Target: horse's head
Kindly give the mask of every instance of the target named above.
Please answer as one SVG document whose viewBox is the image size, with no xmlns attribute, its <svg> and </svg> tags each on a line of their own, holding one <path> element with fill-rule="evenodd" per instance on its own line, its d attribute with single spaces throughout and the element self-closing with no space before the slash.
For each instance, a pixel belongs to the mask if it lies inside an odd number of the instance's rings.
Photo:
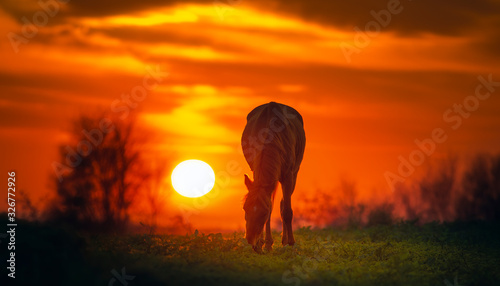
<svg viewBox="0 0 500 286">
<path fill-rule="evenodd" d="M 251 244 L 253 248 L 256 252 L 261 252 L 264 241 L 261 236 L 262 235 L 264 226 L 270 216 L 272 208 L 272 202 L 271 195 L 274 189 L 270 192 L 252 182 L 249 177 L 245 174 L 245 184 L 248 190 L 248 193 L 245 198 L 244 206 L 246 225 L 246 232 L 245 236 L 249 244 Z"/>
</svg>

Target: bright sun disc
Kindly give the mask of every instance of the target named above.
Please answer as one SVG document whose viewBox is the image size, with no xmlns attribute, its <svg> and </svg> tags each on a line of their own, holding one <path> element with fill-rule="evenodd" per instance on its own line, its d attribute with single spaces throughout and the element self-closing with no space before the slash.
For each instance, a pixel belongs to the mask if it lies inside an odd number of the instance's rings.
<svg viewBox="0 0 500 286">
<path fill-rule="evenodd" d="M 215 175 L 213 169 L 205 162 L 198 160 L 189 160 L 179 163 L 173 170 L 171 177 L 173 188 L 181 195 L 187 197 L 194 198 L 202 196 L 211 191 L 215 183 Z"/>
</svg>

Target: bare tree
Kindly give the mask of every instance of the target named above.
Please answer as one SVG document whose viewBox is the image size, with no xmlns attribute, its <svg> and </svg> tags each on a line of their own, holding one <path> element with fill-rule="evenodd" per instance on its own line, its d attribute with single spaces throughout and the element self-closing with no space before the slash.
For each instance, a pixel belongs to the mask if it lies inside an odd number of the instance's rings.
<svg viewBox="0 0 500 286">
<path fill-rule="evenodd" d="M 50 219 L 71 223 L 80 228 L 91 230 L 107 230 L 120 231 L 124 229 L 129 219 L 128 211 L 141 186 L 151 178 L 151 172 L 144 163 L 138 141 L 133 138 L 134 120 L 130 119 L 126 121 L 105 114 L 101 117 L 82 116 L 75 122 L 71 144 L 60 148 L 60 154 L 61 162 L 65 162 L 64 172 L 60 171 L 54 179 L 56 183 L 57 197 L 50 210 Z"/>
</svg>

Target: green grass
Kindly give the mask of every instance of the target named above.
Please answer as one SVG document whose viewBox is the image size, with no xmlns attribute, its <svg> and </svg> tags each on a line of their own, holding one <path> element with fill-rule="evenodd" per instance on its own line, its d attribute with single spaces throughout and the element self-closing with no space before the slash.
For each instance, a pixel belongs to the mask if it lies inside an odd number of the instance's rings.
<svg viewBox="0 0 500 286">
<path fill-rule="evenodd" d="M 498 238 L 498 228 L 494 225 L 480 224 L 454 225 L 443 225 L 431 224 L 420 227 L 404 224 L 396 226 L 382 226 L 359 230 L 312 230 L 304 227 L 295 232 L 297 243 L 293 248 L 280 246 L 280 235 L 274 232 L 275 243 L 273 252 L 260 255 L 255 253 L 242 237 L 244 233 L 223 234 L 197 234 L 189 236 L 162 235 L 158 236 L 142 235 L 110 238 L 102 237 L 90 239 L 90 251 L 95 259 L 105 255 L 112 263 L 108 268 L 120 261 L 127 267 L 127 273 L 138 275 L 130 284 L 142 285 L 140 275 L 145 274 L 144 280 L 162 282 L 169 285 L 345 285 L 445 285 L 445 278 L 452 284 L 456 275 L 459 285 L 497 285 L 500 280 L 500 250 Z"/>
<path fill-rule="evenodd" d="M 113 277 L 111 269 L 120 272 L 124 266 L 127 275 L 136 276 L 127 282 L 129 286 L 140 285 L 447 285 L 445 279 L 452 285 L 456 276 L 459 285 L 500 285 L 500 229 L 498 224 L 486 223 L 455 223 L 446 225 L 430 224 L 421 227 L 408 224 L 345 230 L 332 229 L 314 230 L 303 228 L 295 231 L 296 243 L 295 247 L 281 246 L 279 233 L 274 233 L 275 244 L 272 253 L 255 254 L 243 238 L 243 233 L 223 234 L 205 234 L 199 233 L 188 236 L 164 235 L 129 235 L 123 236 L 87 235 L 73 243 L 65 242 L 70 249 L 84 241 L 81 253 L 58 254 L 59 258 L 46 262 L 52 264 L 52 275 L 65 275 L 57 285 L 107 285 Z M 54 253 L 62 251 L 54 245 Z M 37 285 L 50 285 L 41 283 L 40 276 Z M 45 267 L 35 263 L 32 267 Z M 114 285 L 123 285 L 117 281 Z"/>
</svg>

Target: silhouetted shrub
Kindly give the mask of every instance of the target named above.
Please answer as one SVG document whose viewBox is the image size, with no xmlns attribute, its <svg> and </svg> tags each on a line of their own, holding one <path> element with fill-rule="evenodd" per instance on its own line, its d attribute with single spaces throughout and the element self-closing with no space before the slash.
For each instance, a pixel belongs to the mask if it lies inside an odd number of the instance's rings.
<svg viewBox="0 0 500 286">
<path fill-rule="evenodd" d="M 451 158 L 438 161 L 434 161 L 424 169 L 420 176 L 408 179 L 407 183 L 397 185 L 395 193 L 395 202 L 403 211 L 405 219 L 419 219 L 420 223 L 435 221 L 450 221 L 459 220 L 463 221 L 474 220 L 500 220 L 500 156 L 476 155 L 470 160 Z"/>
<path fill-rule="evenodd" d="M 481 155 L 474 158 L 462 178 L 461 183 L 462 191 L 461 196 L 457 197 L 455 204 L 458 219 L 463 220 L 500 220 L 500 156 L 490 157 Z"/>
<path fill-rule="evenodd" d="M 369 212 L 367 226 L 384 225 L 391 225 L 393 222 L 393 206 L 394 205 L 385 203 L 375 207 L 374 209 Z"/>
</svg>

